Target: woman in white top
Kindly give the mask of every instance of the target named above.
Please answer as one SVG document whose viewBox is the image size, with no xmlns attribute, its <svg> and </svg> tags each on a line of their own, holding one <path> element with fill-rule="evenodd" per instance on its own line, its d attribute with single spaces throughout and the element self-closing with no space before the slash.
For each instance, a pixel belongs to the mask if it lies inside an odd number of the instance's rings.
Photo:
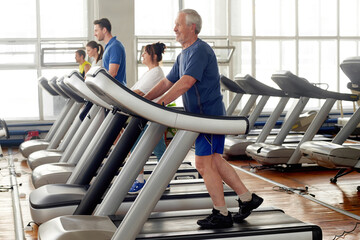
<svg viewBox="0 0 360 240">
<path fill-rule="evenodd" d="M 144 51 L 142 55 L 142 63 L 148 67 L 148 70 L 131 89 L 138 94 L 142 96 L 149 92 L 160 80 L 162 80 L 165 76 L 159 64 L 162 60 L 162 55 L 166 47 L 164 43 L 157 42 L 159 43 L 150 44 L 144 47 Z M 129 191 L 129 194 L 137 194 L 141 190 L 145 183 L 143 170 L 138 176 L 136 180 L 133 185 Z M 161 139 L 155 148 L 154 153 L 159 161 L 166 148 L 164 137 L 163 135 Z M 134 145 L 133 149 L 134 148 L 144 132 L 146 128 L 146 126 L 142 132 L 137 141 Z M 156 98 L 152 101 L 157 102 Z"/>
<path fill-rule="evenodd" d="M 96 41 L 91 41 L 87 43 L 86 48 L 87 55 L 92 58 L 93 58 L 93 62 L 91 64 L 92 68 L 94 66 L 102 66 L 102 60 L 104 49 L 102 45 L 97 43 Z"/>
</svg>

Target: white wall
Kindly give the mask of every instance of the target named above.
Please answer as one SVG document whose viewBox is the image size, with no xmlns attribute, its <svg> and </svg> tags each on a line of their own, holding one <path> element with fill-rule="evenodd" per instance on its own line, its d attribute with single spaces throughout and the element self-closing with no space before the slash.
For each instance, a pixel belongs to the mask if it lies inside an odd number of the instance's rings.
<svg viewBox="0 0 360 240">
<path fill-rule="evenodd" d="M 127 84 L 129 88 L 135 83 L 136 71 L 136 50 L 134 34 L 135 27 L 134 14 L 134 0 L 94 0 L 94 9 L 93 18 L 89 24 L 92 29 L 91 34 L 93 31 L 93 23 L 94 19 L 104 18 L 108 18 L 110 20 L 112 27 L 112 35 L 117 37 L 118 40 L 121 41 L 125 48 L 126 52 L 126 64 Z"/>
</svg>

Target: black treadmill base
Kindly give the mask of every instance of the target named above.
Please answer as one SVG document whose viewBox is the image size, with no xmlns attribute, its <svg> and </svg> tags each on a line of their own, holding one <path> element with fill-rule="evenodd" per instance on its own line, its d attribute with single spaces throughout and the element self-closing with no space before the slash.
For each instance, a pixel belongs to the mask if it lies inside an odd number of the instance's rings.
<svg viewBox="0 0 360 240">
<path fill-rule="evenodd" d="M 158 213 L 153 213 L 144 226 L 141 232 L 136 239 L 140 240 L 145 239 L 173 240 L 184 239 L 305 239 L 322 240 L 322 229 L 316 225 L 308 224 L 287 215 L 282 210 L 271 208 L 264 209 L 254 210 L 252 214 L 243 222 L 239 224 L 235 223 L 232 228 L 210 230 L 200 229 L 196 221 L 205 217 L 212 212 L 209 210 L 200 210 Z M 117 226 L 121 223 L 115 220 Z M 238 209 L 230 209 L 234 212 Z"/>
</svg>

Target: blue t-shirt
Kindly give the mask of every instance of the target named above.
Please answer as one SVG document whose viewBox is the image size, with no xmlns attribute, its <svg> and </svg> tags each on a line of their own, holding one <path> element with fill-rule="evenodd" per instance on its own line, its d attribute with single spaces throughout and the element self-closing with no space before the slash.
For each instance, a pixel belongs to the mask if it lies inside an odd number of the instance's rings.
<svg viewBox="0 0 360 240">
<path fill-rule="evenodd" d="M 198 81 L 182 96 L 184 105 L 186 111 L 199 114 L 212 115 L 216 115 L 221 116 L 226 114 L 220 89 L 220 78 L 216 56 L 212 48 L 206 43 L 200 39 L 197 39 L 191 46 L 183 50 L 178 56 L 175 63 L 166 78 L 173 83 L 177 82 L 183 75 L 188 75 L 193 77 Z"/>
<path fill-rule="evenodd" d="M 119 64 L 120 66 L 117 74 L 115 77 L 120 83 L 126 86 L 126 56 L 125 49 L 121 42 L 116 39 L 116 37 L 114 37 L 110 39 L 110 41 L 105 45 L 105 49 L 103 55 L 103 61 L 102 66 L 107 70 L 109 70 L 109 65 L 112 64 Z"/>
</svg>

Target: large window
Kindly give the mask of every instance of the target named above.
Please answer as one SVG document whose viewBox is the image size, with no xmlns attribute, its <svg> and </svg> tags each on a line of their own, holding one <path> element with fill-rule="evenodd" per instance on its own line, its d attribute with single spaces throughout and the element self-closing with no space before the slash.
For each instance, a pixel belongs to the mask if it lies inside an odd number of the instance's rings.
<svg viewBox="0 0 360 240">
<path fill-rule="evenodd" d="M 40 89 L 37 80 L 41 75 L 50 78 L 70 73 L 77 66 L 74 59 L 75 50 L 84 46 L 88 37 L 88 16 L 86 0 L 66 0 L 62 1 L 50 0 L 14 0 L 10 1 L 0 0 L 1 7 L 5 10 L 0 14 L 0 20 L 3 24 L 0 36 L 0 81 L 2 92 L 0 96 L 1 108 L 1 118 L 12 120 L 22 119 L 35 120 L 54 119 L 65 101 L 59 97 L 53 97 Z"/>
<path fill-rule="evenodd" d="M 10 39 L 17 38 L 36 38 L 37 25 L 36 24 L 36 0 L 14 0 L 10 1 L 4 0 L 0 0 L 0 4 L 2 9 L 2 13 L 0 15 L 0 20 L 2 24 L 2 30 L 1 28 L 0 38 Z"/>
<path fill-rule="evenodd" d="M 145 36 L 164 36 L 172 35 L 173 31 L 175 18 L 179 8 L 179 4 L 177 0 L 135 0 L 135 34 Z"/>
<path fill-rule="evenodd" d="M 342 72 L 338 65 L 346 58 L 359 55 L 360 14 L 360 0 L 303 0 L 299 1 L 293 0 L 229 0 L 229 19 L 231 32 L 229 33 L 230 45 L 236 46 L 234 57 L 230 69 L 232 79 L 237 73 L 251 74 L 259 80 L 269 85 L 277 87 L 271 80 L 271 74 L 279 70 L 288 70 L 328 90 L 349 93 L 350 91 L 345 87 L 349 80 Z M 306 107 L 319 109 L 323 101 L 311 101 Z M 351 109 L 353 103 L 347 102 L 342 105 Z"/>
</svg>

